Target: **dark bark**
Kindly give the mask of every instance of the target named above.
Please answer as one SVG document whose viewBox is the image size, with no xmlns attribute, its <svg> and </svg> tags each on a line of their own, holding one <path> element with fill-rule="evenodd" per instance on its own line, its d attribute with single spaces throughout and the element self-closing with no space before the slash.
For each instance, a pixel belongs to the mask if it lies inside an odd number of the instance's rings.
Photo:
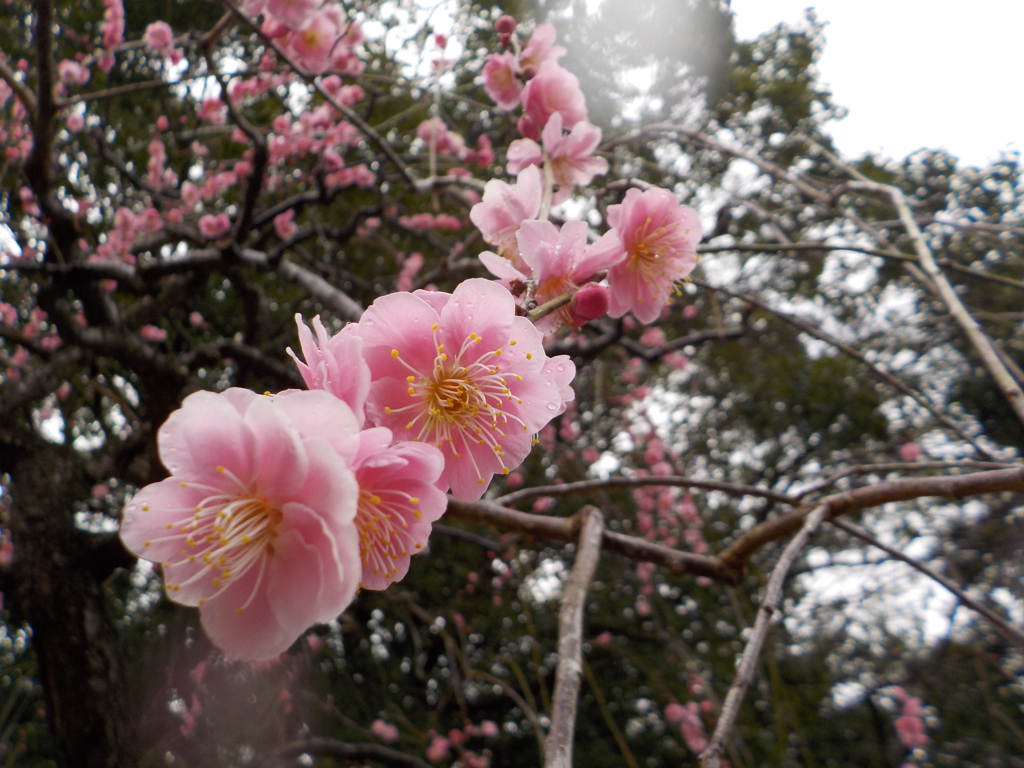
<svg viewBox="0 0 1024 768">
<path fill-rule="evenodd" d="M 66 447 L 38 443 L 26 446 L 13 471 L 11 525 L 17 558 L 11 570 L 14 582 L 12 609 L 32 627 L 32 642 L 39 664 L 39 678 L 44 687 L 47 718 L 62 767 L 105 768 L 136 765 L 117 631 L 108 608 L 102 583 L 109 570 L 92 567 L 96 547 L 103 551 L 105 544 L 74 528 L 74 502 L 88 494 L 89 485 L 82 458 Z"/>
</svg>

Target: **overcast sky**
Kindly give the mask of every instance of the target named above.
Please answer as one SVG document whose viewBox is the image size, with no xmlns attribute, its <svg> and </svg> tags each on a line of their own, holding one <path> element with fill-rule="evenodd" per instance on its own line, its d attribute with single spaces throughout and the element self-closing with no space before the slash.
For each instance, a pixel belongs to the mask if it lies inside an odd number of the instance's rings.
<svg viewBox="0 0 1024 768">
<path fill-rule="evenodd" d="M 846 155 L 856 156 L 866 151 L 881 151 L 898 158 L 921 147 L 942 147 L 971 164 L 982 164 L 1003 149 L 1024 149 L 1024 93 L 1021 86 L 1024 37 L 1024 3 L 1019 0 L 815 0 L 731 0 L 740 38 L 752 38 L 781 21 L 796 23 L 803 18 L 805 7 L 814 6 L 820 19 L 826 22 L 826 49 L 820 65 L 823 80 L 830 86 L 836 102 L 850 109 L 850 116 L 832 126 L 836 141 Z"/>
</svg>

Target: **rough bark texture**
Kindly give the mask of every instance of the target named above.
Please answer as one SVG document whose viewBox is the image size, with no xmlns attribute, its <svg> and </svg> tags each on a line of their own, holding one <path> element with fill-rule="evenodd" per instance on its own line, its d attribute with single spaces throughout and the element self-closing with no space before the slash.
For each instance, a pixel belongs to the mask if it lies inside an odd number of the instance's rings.
<svg viewBox="0 0 1024 768">
<path fill-rule="evenodd" d="M 118 639 L 100 579 L 106 575 L 107 568 L 94 569 L 94 538 L 74 528 L 74 502 L 89 491 L 80 456 L 61 446 L 39 445 L 29 448 L 13 468 L 11 524 L 16 550 L 16 581 L 12 595 L 14 611 L 31 624 L 48 719 L 61 765 L 101 768 L 136 765 L 128 713 Z"/>
</svg>

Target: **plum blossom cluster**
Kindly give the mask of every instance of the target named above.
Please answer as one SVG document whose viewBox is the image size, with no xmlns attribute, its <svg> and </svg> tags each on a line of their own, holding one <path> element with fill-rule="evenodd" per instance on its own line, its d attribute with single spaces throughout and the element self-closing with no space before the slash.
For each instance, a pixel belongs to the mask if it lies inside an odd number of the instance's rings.
<svg viewBox="0 0 1024 768">
<path fill-rule="evenodd" d="M 299 65 L 310 72 L 320 74 L 329 69 L 339 73 L 353 76 L 361 74 L 365 66 L 353 50 L 363 41 L 362 31 L 354 21 L 347 19 L 339 3 L 326 3 L 322 0 L 245 0 L 242 8 L 253 16 L 264 15 L 262 31 L 269 37 L 279 42 Z"/>
<path fill-rule="evenodd" d="M 555 44 L 556 32 L 549 23 L 538 26 L 526 46 L 519 47 L 514 19 L 506 16 L 495 22 L 503 44 L 513 50 L 487 56 L 482 78 L 488 94 L 503 109 L 523 108 L 517 126 L 523 138 L 512 142 L 507 153 L 507 169 L 517 176 L 514 186 L 496 178 L 485 185 L 483 199 L 472 208 L 470 218 L 496 252 L 481 253 L 482 264 L 525 305 L 541 305 L 570 294 L 573 300 L 546 317 L 539 326 L 547 334 L 563 326 L 578 327 L 605 314 L 618 318 L 630 313 L 645 325 L 656 321 L 666 309 L 679 282 L 687 277 L 696 264 L 701 227 L 696 211 L 680 204 L 674 193 L 660 188 L 628 189 L 621 203 L 608 206 L 608 231 L 591 243 L 588 226 L 582 221 L 568 221 L 560 228 L 547 220 L 549 206 L 567 201 L 578 187 L 585 186 L 609 168 L 606 159 L 595 155 L 601 140 L 601 130 L 588 122 L 585 100 L 576 77 L 557 63 L 566 50 Z"/>
<path fill-rule="evenodd" d="M 332 337 L 317 317 L 313 322 L 316 337 L 297 316 L 302 358 L 290 351 L 308 388 L 263 396 L 241 389 L 191 394 L 159 430 L 158 452 L 171 477 L 142 489 L 125 507 L 120 537 L 132 552 L 161 564 L 168 596 L 176 602 L 197 607 L 209 637 L 232 658 L 259 660 L 282 654 L 311 624 L 332 620 L 350 604 L 359 588 L 382 590 L 407 574 L 411 555 L 425 548 L 432 524 L 445 512 L 447 488 L 459 499 L 478 500 L 494 475 L 507 473 L 526 459 L 536 434 L 573 399 L 574 365 L 565 357 L 547 358 L 538 329 L 516 314 L 511 294 L 491 281 L 472 278 L 450 293 L 420 291 L 382 296 L 355 322 Z"/>
</svg>

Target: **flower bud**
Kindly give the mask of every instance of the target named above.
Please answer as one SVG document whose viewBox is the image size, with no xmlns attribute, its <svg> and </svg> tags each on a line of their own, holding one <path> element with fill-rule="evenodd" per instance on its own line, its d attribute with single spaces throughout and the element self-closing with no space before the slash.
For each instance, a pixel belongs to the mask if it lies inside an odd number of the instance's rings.
<svg viewBox="0 0 1024 768">
<path fill-rule="evenodd" d="M 580 288 L 575 294 L 572 300 L 572 308 L 576 315 L 587 321 L 597 319 L 607 314 L 610 306 L 610 294 L 606 287 L 592 283 L 588 283 Z"/>
<path fill-rule="evenodd" d="M 511 34 L 507 33 L 500 33 L 499 36 L 499 42 L 501 46 L 506 48 L 511 45 Z"/>
<path fill-rule="evenodd" d="M 515 31 L 517 23 L 514 17 L 507 15 L 502 15 L 494 24 L 495 31 L 501 34 L 510 34 Z"/>
<path fill-rule="evenodd" d="M 521 74 L 523 79 L 527 81 L 531 79 L 537 75 L 537 71 L 536 67 L 528 66 L 522 70 Z"/>
</svg>

